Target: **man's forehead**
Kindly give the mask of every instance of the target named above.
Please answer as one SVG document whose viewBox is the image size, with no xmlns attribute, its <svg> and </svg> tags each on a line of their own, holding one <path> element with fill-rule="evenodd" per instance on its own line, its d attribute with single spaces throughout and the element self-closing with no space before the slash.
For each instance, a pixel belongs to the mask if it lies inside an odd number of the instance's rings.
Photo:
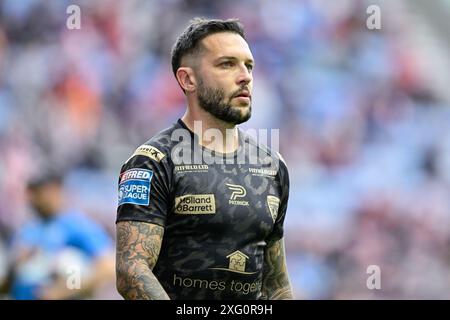
<svg viewBox="0 0 450 320">
<path fill-rule="evenodd" d="M 202 40 L 202 44 L 208 55 L 212 55 L 213 58 L 218 58 L 221 56 L 232 56 L 243 57 L 254 60 L 252 54 L 247 42 L 240 35 L 236 33 L 228 32 L 221 32 L 210 35 L 206 37 Z"/>
</svg>

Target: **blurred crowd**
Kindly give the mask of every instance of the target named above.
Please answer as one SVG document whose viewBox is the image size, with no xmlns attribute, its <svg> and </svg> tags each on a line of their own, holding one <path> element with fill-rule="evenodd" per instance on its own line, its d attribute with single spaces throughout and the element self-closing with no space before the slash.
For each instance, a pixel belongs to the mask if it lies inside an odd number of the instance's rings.
<svg viewBox="0 0 450 320">
<path fill-rule="evenodd" d="M 296 297 L 311 299 L 365 299 L 450 298 L 450 206 L 448 194 L 450 182 L 450 110 L 424 82 L 419 67 L 421 59 L 401 43 L 407 31 L 401 20 L 385 20 L 382 30 L 367 30 L 366 1 L 261 1 L 253 0 L 239 1 L 167 0 L 87 1 L 2 0 L 0 6 L 0 282 L 3 298 L 14 298 L 7 280 L 14 262 L 14 241 L 36 214 L 29 202 L 28 183 L 48 172 L 62 172 L 66 207 L 81 212 L 104 231 L 106 237 L 114 240 L 118 174 L 121 166 L 135 148 L 157 132 L 174 122 L 184 113 L 185 101 L 170 68 L 170 49 L 177 36 L 193 16 L 225 18 L 237 17 L 243 22 L 256 63 L 254 72 L 253 117 L 243 128 L 280 128 L 280 150 L 287 162 L 291 177 L 291 192 L 285 228 L 288 266 Z M 66 7 L 75 3 L 81 7 L 81 30 L 68 30 Z M 381 290 L 369 290 L 367 267 L 377 265 L 381 271 Z M 88 296 L 94 298 L 117 298 L 111 276 L 111 291 L 104 290 Z"/>
</svg>

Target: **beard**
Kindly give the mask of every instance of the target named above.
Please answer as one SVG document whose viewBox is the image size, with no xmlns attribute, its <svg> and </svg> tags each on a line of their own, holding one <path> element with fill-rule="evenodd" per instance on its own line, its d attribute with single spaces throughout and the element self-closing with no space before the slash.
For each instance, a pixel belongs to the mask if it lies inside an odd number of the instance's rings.
<svg viewBox="0 0 450 320">
<path fill-rule="evenodd" d="M 231 94 L 229 99 L 225 100 L 225 93 L 223 89 L 219 88 L 214 88 L 206 86 L 200 78 L 198 85 L 198 99 L 200 107 L 215 117 L 225 122 L 234 124 L 235 125 L 248 121 L 251 116 L 251 100 L 247 107 L 239 107 L 231 105 L 231 100 L 238 95 L 242 88 Z"/>
</svg>

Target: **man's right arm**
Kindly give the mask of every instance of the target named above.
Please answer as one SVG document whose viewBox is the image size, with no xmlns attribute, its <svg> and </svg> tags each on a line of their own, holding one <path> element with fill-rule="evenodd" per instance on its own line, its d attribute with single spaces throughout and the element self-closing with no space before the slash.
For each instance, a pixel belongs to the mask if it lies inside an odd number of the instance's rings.
<svg viewBox="0 0 450 320">
<path fill-rule="evenodd" d="M 161 226 L 154 224 L 144 222 L 132 221 L 121 221 L 117 223 L 117 240 L 116 263 L 117 288 L 119 292 L 125 299 L 140 300 L 169 300 L 169 297 L 153 273 L 152 270 L 156 263 L 160 251 L 164 230 Z"/>
</svg>

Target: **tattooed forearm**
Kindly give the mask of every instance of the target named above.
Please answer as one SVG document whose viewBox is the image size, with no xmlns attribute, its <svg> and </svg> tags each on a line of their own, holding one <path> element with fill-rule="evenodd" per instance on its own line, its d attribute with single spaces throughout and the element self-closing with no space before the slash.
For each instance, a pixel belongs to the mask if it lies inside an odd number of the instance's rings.
<svg viewBox="0 0 450 320">
<path fill-rule="evenodd" d="M 117 223 L 117 243 L 116 258 L 117 288 L 120 294 L 126 299 L 141 299 L 164 300 L 169 299 L 167 294 L 153 273 L 152 270 L 156 263 L 160 250 L 163 234 L 163 228 L 159 226 L 143 222 L 127 221 Z"/>
<path fill-rule="evenodd" d="M 277 241 L 268 245 L 265 251 L 265 256 L 263 280 L 262 294 L 268 299 L 273 300 L 278 300 L 293 299 L 292 291 L 288 276 L 285 258 L 284 245 L 283 238 Z"/>
</svg>

